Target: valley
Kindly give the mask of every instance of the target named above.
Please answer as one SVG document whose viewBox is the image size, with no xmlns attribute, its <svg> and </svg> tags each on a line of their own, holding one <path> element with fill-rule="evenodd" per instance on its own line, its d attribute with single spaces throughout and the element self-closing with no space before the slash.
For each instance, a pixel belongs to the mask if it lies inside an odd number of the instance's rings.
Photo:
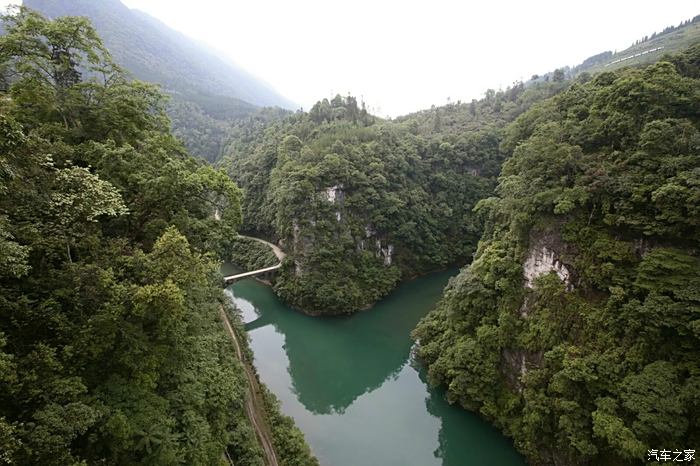
<svg viewBox="0 0 700 466">
<path fill-rule="evenodd" d="M 319 319 L 308 317 L 284 306 L 265 285 L 250 281 L 242 281 L 227 289 L 237 307 L 242 310 L 261 380 L 280 398 L 283 411 L 294 418 L 321 463 L 350 466 L 356 464 L 465 466 L 470 465 L 493 465 L 514 466 L 524 464 L 509 441 L 479 418 L 446 403 L 441 390 L 431 388 L 426 384 L 424 372 L 411 354 L 413 345 L 409 332 L 438 299 L 448 278 L 458 272 L 450 270 L 405 283 L 370 310 L 354 316 Z"/>
<path fill-rule="evenodd" d="M 229 59 L 118 0 L 30 0 L 3 13 L 0 56 L 0 465 L 262 465 L 629 466 L 650 463 L 652 452 L 668 447 L 692 453 L 700 443 L 700 185 L 700 15 L 642 38 L 622 52 L 606 52 L 484 93 L 480 99 L 454 101 L 393 118 L 376 115 L 362 97 L 332 93 L 304 110 Z"/>
</svg>

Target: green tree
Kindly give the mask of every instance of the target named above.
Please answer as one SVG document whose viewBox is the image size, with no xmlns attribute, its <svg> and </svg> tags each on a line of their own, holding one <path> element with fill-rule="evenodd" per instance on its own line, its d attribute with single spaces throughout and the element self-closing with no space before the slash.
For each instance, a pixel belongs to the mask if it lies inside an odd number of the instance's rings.
<svg viewBox="0 0 700 466">
<path fill-rule="evenodd" d="M 260 465 L 263 458 L 244 411 L 245 375 L 234 357 L 218 317 L 224 298 L 217 262 L 241 224 L 240 192 L 228 175 L 190 157 L 169 131 L 163 115 L 163 97 L 154 86 L 127 80 L 112 61 L 88 22 L 77 17 L 49 20 L 21 7 L 5 17 L 8 33 L 0 39 L 0 67 L 13 75 L 0 103 L 0 463 L 33 465 L 100 464 L 128 465 L 221 464 L 226 450 L 241 465 Z M 283 427 L 296 440 L 295 449 L 279 449 L 282 461 L 317 464 L 293 424 Z M 271 407 L 271 416 L 281 416 Z"/>
<path fill-rule="evenodd" d="M 602 73 L 587 82 L 572 84 L 568 89 L 522 114 L 508 128 L 501 148 L 513 153 L 504 165 L 494 196 L 479 203 L 476 209 L 486 217 L 486 227 L 474 261 L 451 282 L 437 308 L 422 321 L 413 334 L 420 341 L 419 356 L 427 363 L 430 380 L 448 386 L 448 397 L 494 421 L 510 434 L 532 464 L 639 464 L 648 450 L 662 444 L 694 444 L 700 440 L 695 412 L 700 348 L 697 330 L 697 314 L 700 310 L 697 205 L 698 137 L 698 76 L 685 57 L 697 54 L 697 46 L 681 57 L 642 68 Z M 536 277 L 537 261 L 551 270 Z"/>
</svg>

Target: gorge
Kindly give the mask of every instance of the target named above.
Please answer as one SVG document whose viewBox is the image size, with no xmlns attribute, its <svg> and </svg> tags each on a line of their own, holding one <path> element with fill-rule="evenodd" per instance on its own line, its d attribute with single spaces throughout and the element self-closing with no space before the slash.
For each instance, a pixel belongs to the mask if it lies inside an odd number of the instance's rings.
<svg viewBox="0 0 700 466">
<path fill-rule="evenodd" d="M 598 54 L 575 68 L 560 68 L 466 102 L 456 101 L 395 118 L 379 118 L 352 94 L 322 99 L 305 112 L 255 106 L 288 100 L 165 26 L 112 0 L 31 0 L 51 18 L 24 7 L 11 7 L 3 14 L 0 41 L 0 464 L 200 466 L 435 465 L 634 466 L 666 447 L 691 455 L 700 443 L 700 199 L 700 16 L 635 43 L 628 52 Z M 220 270 L 225 260 L 234 260 L 242 271 Z M 125 67 L 164 86 L 136 80 Z M 106 47 L 87 15 L 110 39 Z"/>
<path fill-rule="evenodd" d="M 458 272 L 452 270 L 427 276 L 404 284 L 368 311 L 351 316 L 318 318 L 308 317 L 285 306 L 274 296 L 270 288 L 252 280 L 238 282 L 226 290 L 242 312 L 260 378 L 281 401 L 282 411 L 295 420 L 321 463 L 342 466 L 373 464 L 404 466 L 444 465 L 449 466 L 487 465 L 512 466 L 525 464 L 510 442 L 477 416 L 450 405 L 444 400 L 442 390 L 428 387 L 424 372 L 412 356 L 411 330 L 437 301 L 448 278 Z"/>
</svg>

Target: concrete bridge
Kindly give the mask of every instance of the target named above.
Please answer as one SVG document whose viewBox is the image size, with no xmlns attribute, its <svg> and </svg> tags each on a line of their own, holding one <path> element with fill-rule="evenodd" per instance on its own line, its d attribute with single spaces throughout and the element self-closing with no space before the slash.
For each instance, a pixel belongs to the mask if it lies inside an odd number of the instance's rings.
<svg viewBox="0 0 700 466">
<path fill-rule="evenodd" d="M 279 247 L 273 244 L 259 238 L 244 236 L 241 235 L 240 237 L 248 238 L 264 244 L 270 247 L 273 251 L 279 262 L 278 264 L 269 267 L 224 277 L 224 281 L 227 286 L 239 280 L 251 277 L 254 277 L 273 273 L 282 266 L 282 262 L 286 255 Z"/>
</svg>

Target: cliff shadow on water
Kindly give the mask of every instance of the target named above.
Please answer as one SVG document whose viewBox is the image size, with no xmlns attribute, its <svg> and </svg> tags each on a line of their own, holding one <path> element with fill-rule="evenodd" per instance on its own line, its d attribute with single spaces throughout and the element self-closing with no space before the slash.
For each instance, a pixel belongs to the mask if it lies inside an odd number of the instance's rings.
<svg viewBox="0 0 700 466">
<path fill-rule="evenodd" d="M 370 310 L 349 316 L 311 317 L 285 306 L 263 285 L 250 280 L 235 285 L 234 290 L 237 306 L 246 308 L 244 314 L 254 312 L 258 317 L 245 325 L 248 332 L 271 324 L 285 339 L 284 349 L 289 360 L 289 369 L 294 389 L 300 402 L 310 411 L 317 414 L 341 413 L 360 396 L 377 388 L 390 377 L 395 376 L 409 359 L 412 342 L 408 336 L 419 320 L 436 302 L 442 292 L 443 286 L 427 286 L 430 282 L 446 284 L 448 277 L 455 274 L 457 270 L 449 270 L 403 283 L 393 293 Z"/>
<path fill-rule="evenodd" d="M 414 360 L 411 364 L 418 373 L 419 378 L 428 388 L 429 395 L 425 400 L 425 405 L 428 413 L 436 418 L 440 419 L 440 426 L 438 436 L 439 447 L 433 452 L 436 458 L 441 458 L 441 466 L 465 466 L 469 465 L 490 466 L 525 466 L 525 461 L 514 448 L 511 439 L 505 438 L 503 434 L 476 414 L 449 403 L 446 398 L 446 389 L 442 387 L 429 387 L 425 369 L 420 363 Z"/>
<path fill-rule="evenodd" d="M 404 283 L 393 293 L 370 310 L 349 316 L 310 317 L 283 304 L 262 284 L 249 280 L 238 283 L 233 287 L 236 303 L 244 312 L 248 332 L 271 324 L 284 338 L 284 348 L 289 360 L 289 371 L 297 398 L 310 411 L 317 414 L 341 413 L 358 397 L 381 386 L 384 381 L 398 372 L 408 360 L 412 343 L 408 336 L 426 311 L 436 302 L 442 291 L 442 286 L 424 286 L 426 281 L 446 283 L 449 276 L 455 275 L 455 269 Z"/>
<path fill-rule="evenodd" d="M 349 316 L 311 317 L 287 307 L 279 301 L 270 288 L 251 280 L 240 281 L 228 289 L 243 314 L 261 376 L 282 401 L 284 411 L 295 418 L 321 463 L 342 466 L 373 464 L 404 466 L 519 466 L 525 464 L 508 439 L 478 416 L 448 403 L 443 388 L 429 388 L 422 366 L 412 358 L 411 332 L 419 320 L 436 304 L 449 278 L 456 270 L 436 273 L 404 283 L 370 310 Z"/>
</svg>

